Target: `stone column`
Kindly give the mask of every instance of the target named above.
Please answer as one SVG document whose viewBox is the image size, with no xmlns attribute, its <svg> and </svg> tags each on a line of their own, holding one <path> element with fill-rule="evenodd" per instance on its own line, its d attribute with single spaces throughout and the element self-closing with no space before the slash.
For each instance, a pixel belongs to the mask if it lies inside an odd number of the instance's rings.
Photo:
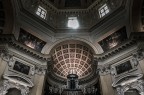
<svg viewBox="0 0 144 95">
<path fill-rule="evenodd" d="M 2 57 L 0 55 L 0 64 L 1 66 Z"/>
<path fill-rule="evenodd" d="M 140 66 L 143 73 L 144 73 L 144 50 L 141 49 L 139 50 L 135 53 L 133 55 L 134 58 L 138 61 L 139 65 Z"/>
<path fill-rule="evenodd" d="M 0 81 L 1 79 L 3 74 L 6 68 L 6 67 L 8 64 L 10 56 L 4 53 L 1 53 L 0 60 Z"/>
<path fill-rule="evenodd" d="M 42 75 L 35 75 L 34 84 L 34 86 L 30 92 L 30 95 L 42 95 L 43 87 L 44 81 L 44 77 L 46 76 Z"/>
<path fill-rule="evenodd" d="M 37 72 L 34 77 L 34 86 L 30 92 L 30 95 L 42 95 L 43 93 L 43 88 L 44 90 L 43 86 L 44 88 L 45 76 L 45 71 L 43 70 L 38 72 Z"/>
<path fill-rule="evenodd" d="M 102 91 L 102 95 L 114 95 L 114 93 L 115 93 L 113 88 L 112 85 L 112 78 L 110 73 L 111 69 L 110 71 L 110 66 L 108 65 L 100 65 L 98 66 L 100 77 L 101 87 Z"/>
<path fill-rule="evenodd" d="M 142 60 L 141 61 L 140 59 L 139 64 L 143 73 L 144 75 L 144 59 Z"/>
<path fill-rule="evenodd" d="M 144 92 L 141 92 L 140 95 L 144 95 Z"/>
<path fill-rule="evenodd" d="M 102 91 L 102 95 L 114 95 L 114 90 L 112 86 L 112 82 L 111 75 L 109 74 L 105 75 L 100 76 L 100 79 Z"/>
<path fill-rule="evenodd" d="M 7 62 L 3 60 L 2 60 L 0 64 L 0 81 L 1 79 L 3 74 L 7 65 Z"/>
</svg>

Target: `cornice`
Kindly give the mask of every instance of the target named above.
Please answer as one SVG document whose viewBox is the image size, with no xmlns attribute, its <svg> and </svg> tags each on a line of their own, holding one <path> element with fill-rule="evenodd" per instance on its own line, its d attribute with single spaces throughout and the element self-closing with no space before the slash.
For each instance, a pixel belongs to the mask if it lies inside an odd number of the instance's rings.
<svg viewBox="0 0 144 95">
<path fill-rule="evenodd" d="M 65 13 L 63 14 L 67 13 L 65 14 L 73 13 L 71 14 L 80 13 L 87 13 L 91 11 L 93 9 L 99 5 L 97 4 L 99 4 L 104 0 L 97 0 L 87 8 L 83 9 L 68 9 L 70 8 L 64 9 L 59 9 L 52 5 L 52 4 L 45 0 L 38 0 L 36 1 L 40 2 L 45 5 L 56 13 L 61 14 Z"/>
<path fill-rule="evenodd" d="M 127 40 L 123 43 L 118 46 L 117 46 L 114 48 L 108 51 L 101 54 L 98 54 L 94 56 L 95 59 L 99 61 L 103 61 L 113 56 L 114 56 L 122 51 L 123 51 L 127 49 L 132 47 L 133 46 L 138 46 L 136 47 L 141 48 L 141 43 L 139 42 L 143 42 L 144 38 L 144 33 L 140 32 L 132 32 L 128 40 Z"/>
<path fill-rule="evenodd" d="M 38 60 L 44 61 L 48 61 L 49 60 L 49 56 L 47 55 L 45 55 L 28 47 L 20 43 L 15 39 L 13 35 L 7 34 L 1 34 L 0 37 L 0 46 L 4 47 L 4 50 L 2 50 L 8 52 L 8 48 L 10 47 L 22 52 L 28 55 L 37 59 Z"/>
<path fill-rule="evenodd" d="M 18 50 L 16 51 L 20 51 L 24 53 L 41 61 L 45 61 L 48 62 L 48 70 L 50 70 L 50 72 L 51 72 L 50 66 L 49 65 L 51 65 L 52 63 L 50 61 L 50 56 L 42 54 L 41 53 L 34 50 L 20 43 L 15 39 L 13 35 L 9 35 L 3 34 L 4 35 L 0 35 L 0 51 L 3 52 L 8 52 L 8 49 L 9 47 Z M 124 43 L 110 50 L 109 51 L 102 54 L 96 55 L 94 57 L 96 61 L 103 61 L 109 58 L 118 54 L 119 52 L 124 51 L 128 49 L 133 46 L 137 46 L 139 48 L 144 48 L 143 44 L 142 44 L 144 40 L 144 33 L 140 32 L 134 32 L 133 34 L 132 32 L 128 40 Z M 89 78 L 84 79 L 80 79 L 79 85 L 80 84 L 88 83 L 98 78 L 97 72 L 98 74 L 97 70 L 94 70 L 94 73 L 91 74 L 91 76 L 86 76 Z M 57 82 L 61 84 L 65 84 L 67 80 L 61 79 L 58 77 L 57 77 L 53 74 L 54 73 L 48 73 L 48 78 L 54 82 Z M 140 59 L 139 56 L 140 55 L 134 55 L 137 57 Z M 43 69 L 44 72 L 47 69 Z M 41 67 L 40 69 L 37 69 L 41 71 Z M 110 73 L 108 72 L 110 71 L 106 72 L 106 73 Z M 49 64 L 50 62 L 51 64 Z M 107 66 L 106 67 L 107 69 Z"/>
<path fill-rule="evenodd" d="M 132 33 L 131 34 L 128 40 L 127 40 L 123 43 L 108 51 L 101 54 L 98 54 L 94 55 L 94 58 L 99 61 L 104 60 L 112 56 L 114 56 L 114 55 L 135 45 L 137 45 L 142 46 L 138 43 L 143 42 L 144 38 L 144 33 L 140 32 L 134 32 Z M 48 61 L 49 61 L 50 56 L 49 55 L 45 55 L 28 47 L 20 43 L 15 39 L 13 35 L 1 34 L 0 37 L 0 43 L 2 44 L 0 44 L 2 47 L 9 46 L 14 48 L 27 54 L 39 59 L 39 60 Z M 7 48 L 4 49 L 7 51 Z"/>
<path fill-rule="evenodd" d="M 97 14 L 98 13 L 97 11 L 99 10 L 97 10 L 100 6 L 101 3 L 105 3 L 104 2 L 103 0 L 96 0 L 91 6 L 86 9 L 58 9 L 56 8 L 47 1 L 45 0 L 37 0 L 31 3 L 33 4 L 30 6 L 36 6 L 32 8 L 34 8 L 38 5 L 40 4 L 41 6 L 41 4 L 45 6 L 47 10 L 55 14 L 56 15 L 60 15 L 62 14 L 64 16 L 68 15 L 72 15 L 89 14 L 93 14 L 93 13 Z M 63 33 L 63 29 L 65 31 L 69 31 L 70 29 L 64 26 L 61 27 L 53 25 L 51 22 L 52 21 L 44 20 L 42 19 L 33 14 L 31 10 L 30 12 L 31 9 L 27 9 L 22 3 L 24 3 L 21 0 L 16 2 L 19 2 L 19 5 L 21 12 L 22 15 L 21 16 L 25 15 L 31 17 L 29 20 L 25 19 L 27 20 L 25 21 L 34 20 L 38 22 L 42 25 L 49 30 L 54 33 L 58 33 L 62 31 Z M 85 26 L 87 29 L 86 29 L 82 27 L 81 26 L 79 30 L 81 30 L 87 32 L 92 32 L 98 27 L 101 25 L 103 25 L 103 23 L 107 21 L 112 17 L 116 15 L 121 11 L 124 9 L 125 5 L 125 2 L 128 0 L 122 0 L 122 2 L 120 2 L 119 7 L 118 5 L 115 9 L 111 10 L 111 11 L 106 17 L 99 19 L 99 17 L 95 17 L 97 18 L 93 20 L 97 22 L 92 22 L 91 25 Z M 26 22 L 28 23 L 30 22 Z M 65 18 L 64 19 L 65 21 Z M 48 23 L 49 22 L 51 23 Z"/>
<path fill-rule="evenodd" d="M 111 12 L 111 13 L 107 15 L 109 16 L 107 16 L 102 19 L 97 21 L 97 23 L 90 28 L 89 31 L 90 32 L 93 34 L 93 32 L 96 32 L 94 30 L 101 26 L 105 23 L 111 19 L 113 19 L 113 17 L 117 16 L 119 13 L 120 17 L 119 15 L 115 20 L 110 20 L 115 23 L 116 22 L 122 18 L 123 18 L 124 15 L 121 14 L 124 14 L 125 10 L 124 11 L 125 7 L 123 6 L 121 6 L 119 7 Z"/>
</svg>

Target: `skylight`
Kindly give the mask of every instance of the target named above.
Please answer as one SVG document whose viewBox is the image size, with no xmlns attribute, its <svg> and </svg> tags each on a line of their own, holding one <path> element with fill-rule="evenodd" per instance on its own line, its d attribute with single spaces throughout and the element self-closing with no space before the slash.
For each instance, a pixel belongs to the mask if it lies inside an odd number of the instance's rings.
<svg viewBox="0 0 144 95">
<path fill-rule="evenodd" d="M 99 7 L 99 12 L 100 18 L 104 17 L 105 15 L 109 13 L 109 9 L 107 5 L 108 4 L 104 4 L 100 9 Z"/>
<path fill-rule="evenodd" d="M 70 28 L 77 29 L 79 27 L 79 23 L 77 19 L 77 17 L 69 17 L 68 20 L 68 27 Z"/>
<path fill-rule="evenodd" d="M 44 19 L 46 18 L 46 15 L 47 11 L 43 8 L 40 6 L 39 6 L 36 12 L 37 15 Z"/>
</svg>

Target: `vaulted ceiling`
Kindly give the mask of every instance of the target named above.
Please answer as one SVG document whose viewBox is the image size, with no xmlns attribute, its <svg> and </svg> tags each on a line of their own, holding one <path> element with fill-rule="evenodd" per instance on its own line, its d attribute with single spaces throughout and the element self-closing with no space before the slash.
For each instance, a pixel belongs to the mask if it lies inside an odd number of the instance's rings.
<svg viewBox="0 0 144 95">
<path fill-rule="evenodd" d="M 76 74 L 81 78 L 85 77 L 92 73 L 92 66 L 93 54 L 91 50 L 86 46 L 82 44 L 71 43 L 71 44 L 66 43 L 61 45 L 60 45 L 56 47 L 56 48 L 53 52 L 52 59 L 53 57 L 54 64 L 53 69 L 55 73 L 59 76 L 64 77 L 62 78 L 66 78 L 68 74 Z"/>
</svg>

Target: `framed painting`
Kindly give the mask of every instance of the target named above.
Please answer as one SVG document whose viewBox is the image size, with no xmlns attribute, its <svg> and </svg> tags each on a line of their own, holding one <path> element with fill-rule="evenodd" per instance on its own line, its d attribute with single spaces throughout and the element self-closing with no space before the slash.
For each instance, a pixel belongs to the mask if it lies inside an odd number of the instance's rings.
<svg viewBox="0 0 144 95">
<path fill-rule="evenodd" d="M 33 35 L 29 33 L 23 29 L 20 29 L 20 32 L 18 40 L 19 42 L 29 47 L 38 51 L 41 51 L 44 46 L 45 46 L 46 42 L 45 42 Z"/>
</svg>

